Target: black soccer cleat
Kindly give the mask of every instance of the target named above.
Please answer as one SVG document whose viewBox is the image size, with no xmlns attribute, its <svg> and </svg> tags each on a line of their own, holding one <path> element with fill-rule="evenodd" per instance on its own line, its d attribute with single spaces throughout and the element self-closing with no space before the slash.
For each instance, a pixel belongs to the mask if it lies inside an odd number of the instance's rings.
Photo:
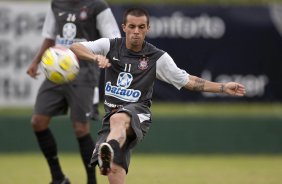
<svg viewBox="0 0 282 184">
<path fill-rule="evenodd" d="M 64 179 L 60 180 L 56 180 L 51 182 L 50 184 L 71 184 L 69 179 L 66 177 Z"/>
<path fill-rule="evenodd" d="M 102 175 L 106 175 L 110 172 L 112 163 L 113 162 L 114 154 L 112 147 L 107 143 L 102 143 L 101 145 L 100 143 L 98 154 L 98 160 L 100 171 Z"/>
</svg>

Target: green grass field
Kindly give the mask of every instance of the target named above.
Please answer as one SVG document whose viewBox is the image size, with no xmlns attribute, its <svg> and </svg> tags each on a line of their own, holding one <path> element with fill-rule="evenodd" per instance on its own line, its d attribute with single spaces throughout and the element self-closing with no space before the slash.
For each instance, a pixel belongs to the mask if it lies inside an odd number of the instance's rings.
<svg viewBox="0 0 282 184">
<path fill-rule="evenodd" d="M 168 103 L 154 102 L 151 109 L 154 116 L 203 116 L 201 115 L 210 116 L 261 116 L 268 117 L 266 116 L 277 117 L 282 117 L 282 103 L 222 103 L 188 103 L 190 102 L 184 103 Z M 33 112 L 31 108 L 0 108 L 0 115 L 5 116 L 18 116 L 29 115 Z M 99 106 L 101 114 L 104 112 L 103 108 L 103 104 L 100 104 Z"/>
<path fill-rule="evenodd" d="M 169 184 L 173 183 L 178 184 L 278 184 L 282 182 L 282 155 L 182 155 L 161 155 L 133 154 L 132 160 L 129 173 L 127 179 L 127 184 Z M 50 177 L 46 163 L 41 154 L 37 153 L 14 154 L 0 154 L 0 184 L 41 184 L 50 182 Z M 85 184 L 85 176 L 79 155 L 74 154 L 65 153 L 61 154 L 61 163 L 64 169 L 65 174 L 69 176 L 73 184 Z M 98 175 L 98 184 L 104 184 L 108 183 L 106 177 Z"/>
<path fill-rule="evenodd" d="M 282 183 L 282 154 L 270 154 L 266 155 L 256 154 L 250 154 L 240 155 L 236 154 L 220 155 L 209 154 L 205 155 L 193 154 L 180 154 L 176 155 L 168 154 L 143 154 L 137 153 L 133 155 L 127 180 L 127 184 L 203 184 L 278 184 Z M 257 104 L 253 103 L 245 104 L 236 103 L 232 104 L 218 103 L 201 104 L 185 103 L 154 103 L 152 109 L 154 115 L 159 116 L 204 116 L 243 116 L 276 117 L 282 120 L 282 107 L 281 103 L 271 104 Z M 29 153 L 0 153 L 0 184 L 42 184 L 50 182 L 50 176 L 46 162 L 41 153 L 37 152 Z M 70 178 L 73 184 L 85 184 L 85 173 L 78 153 L 62 153 L 60 157 L 65 174 Z M 31 113 L 31 109 L 6 109 L 0 109 L 0 115 L 7 116 L 23 116 Z M 107 178 L 98 175 L 98 184 L 107 184 Z"/>
</svg>

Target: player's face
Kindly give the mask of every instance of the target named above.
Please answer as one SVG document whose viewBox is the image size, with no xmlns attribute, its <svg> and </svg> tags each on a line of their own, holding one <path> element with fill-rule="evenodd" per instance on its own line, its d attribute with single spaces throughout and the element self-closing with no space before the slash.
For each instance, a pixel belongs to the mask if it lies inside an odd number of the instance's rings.
<svg viewBox="0 0 282 184">
<path fill-rule="evenodd" d="M 132 15 L 128 15 L 126 21 L 127 19 L 126 24 L 123 24 L 122 27 L 126 37 L 126 46 L 127 48 L 136 52 L 140 51 L 142 48 L 143 43 L 146 35 L 149 29 L 149 27 L 147 24 L 147 18 L 146 16 L 142 16 L 138 17 Z"/>
</svg>

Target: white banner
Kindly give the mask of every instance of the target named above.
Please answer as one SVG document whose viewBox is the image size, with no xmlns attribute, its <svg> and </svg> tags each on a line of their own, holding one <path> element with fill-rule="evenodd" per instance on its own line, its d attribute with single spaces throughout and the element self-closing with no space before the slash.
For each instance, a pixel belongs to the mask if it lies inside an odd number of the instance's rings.
<svg viewBox="0 0 282 184">
<path fill-rule="evenodd" d="M 37 80 L 30 78 L 26 73 L 27 67 L 28 67 L 39 48 L 43 39 L 41 35 L 41 31 L 44 20 L 50 2 L 39 3 L 37 2 L 0 2 L 0 107 L 31 107 L 34 103 L 38 88 L 44 77 L 42 72 L 40 71 L 41 74 Z"/>
</svg>

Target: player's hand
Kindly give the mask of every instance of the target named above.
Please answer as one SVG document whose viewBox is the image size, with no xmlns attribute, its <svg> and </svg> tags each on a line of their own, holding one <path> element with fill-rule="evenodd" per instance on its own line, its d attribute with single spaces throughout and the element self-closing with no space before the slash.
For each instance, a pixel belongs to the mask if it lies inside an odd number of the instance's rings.
<svg viewBox="0 0 282 184">
<path fill-rule="evenodd" d="M 37 76 L 41 74 L 38 72 L 38 66 L 39 65 L 35 64 L 32 63 L 28 69 L 26 73 L 31 77 L 35 79 L 37 79 Z"/>
<path fill-rule="evenodd" d="M 108 60 L 105 56 L 101 55 L 96 55 L 94 60 L 96 61 L 100 69 L 101 68 L 107 68 L 111 66 L 111 62 L 110 64 L 109 59 Z"/>
<path fill-rule="evenodd" d="M 245 86 L 244 86 L 241 84 L 233 82 L 229 82 L 225 84 L 223 88 L 223 92 L 230 95 L 237 96 L 243 96 L 247 93 L 246 92 Z"/>
</svg>

